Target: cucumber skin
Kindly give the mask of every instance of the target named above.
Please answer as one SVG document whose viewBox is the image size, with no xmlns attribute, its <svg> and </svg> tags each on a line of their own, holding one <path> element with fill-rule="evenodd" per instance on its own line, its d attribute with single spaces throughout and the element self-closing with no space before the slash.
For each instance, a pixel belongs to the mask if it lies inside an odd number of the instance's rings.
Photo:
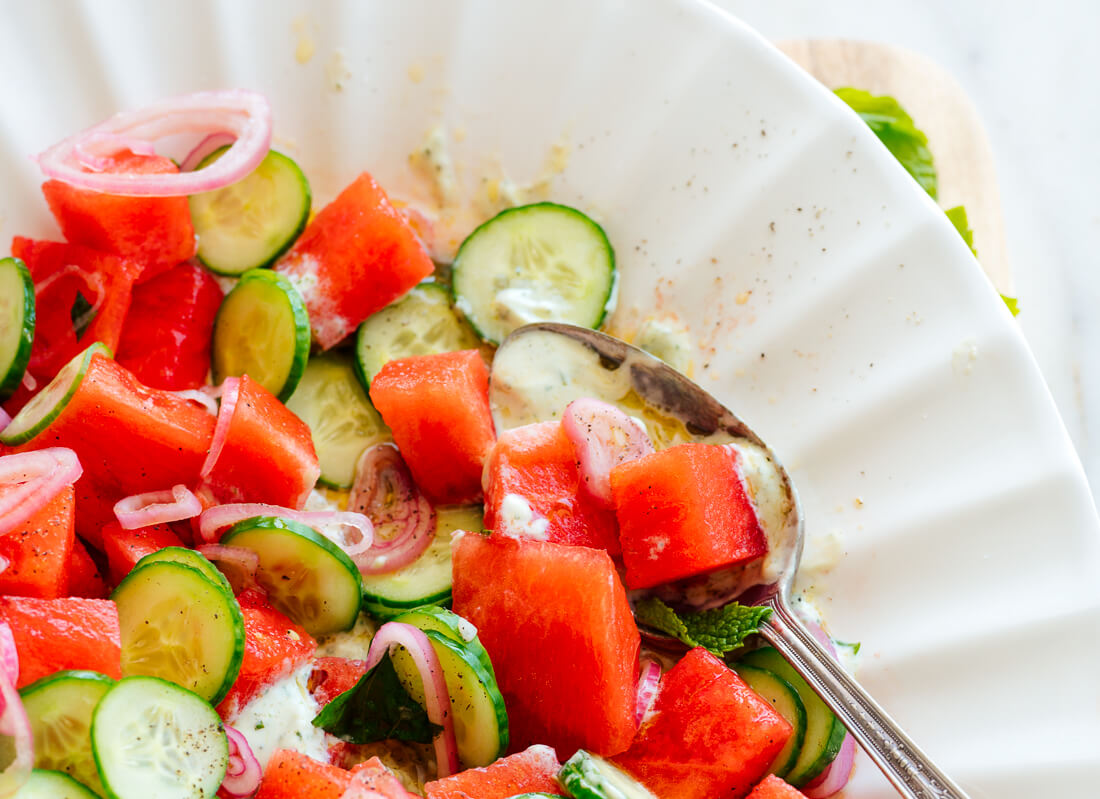
<svg viewBox="0 0 1100 799">
<path fill-rule="evenodd" d="M 787 718 L 793 729 L 792 738 L 794 743 L 787 760 L 776 767 L 774 761 L 772 773 L 781 778 L 785 777 L 797 762 L 805 739 L 807 720 L 806 710 L 795 688 L 781 677 L 763 668 L 738 663 L 733 669 L 748 686 L 775 708 L 778 713 L 780 709 L 775 706 L 755 683 L 755 679 L 760 678 L 773 680 L 790 693 L 790 698 L 794 699 L 797 716 L 794 720 Z"/>
<path fill-rule="evenodd" d="M 61 670 L 45 676 L 23 687 L 19 691 L 20 697 L 26 697 L 51 684 L 62 680 L 74 678 L 114 684 L 116 680 L 104 674 L 88 670 L 71 670 Z"/>
<path fill-rule="evenodd" d="M 23 261 L 17 258 L 11 257 L 0 260 L 0 268 L 10 262 L 20 275 L 24 288 L 23 321 L 22 329 L 18 332 L 19 342 L 7 372 L 0 380 L 0 401 L 6 400 L 17 390 L 23 379 L 30 357 L 35 332 L 36 308 L 34 286 L 28 269 Z"/>
<path fill-rule="evenodd" d="M 575 208 L 559 203 L 544 201 L 506 209 L 475 228 L 462 243 L 456 253 L 452 266 L 450 286 L 452 307 L 461 309 L 457 288 L 458 278 L 457 272 L 461 270 L 460 259 L 464 247 L 481 231 L 507 214 L 543 207 L 562 209 L 581 216 L 593 225 L 602 239 L 609 256 L 609 264 L 612 274 L 609 290 L 600 315 L 591 328 L 600 329 L 611 311 L 618 292 L 619 274 L 614 250 L 602 226 Z M 463 313 L 465 320 L 481 339 L 495 346 L 499 346 L 501 342 L 488 337 L 467 314 Z"/>
<path fill-rule="evenodd" d="M 13 799 L 101 799 L 97 794 L 81 783 L 64 772 L 34 768 L 29 779 L 14 796 Z"/>
</svg>

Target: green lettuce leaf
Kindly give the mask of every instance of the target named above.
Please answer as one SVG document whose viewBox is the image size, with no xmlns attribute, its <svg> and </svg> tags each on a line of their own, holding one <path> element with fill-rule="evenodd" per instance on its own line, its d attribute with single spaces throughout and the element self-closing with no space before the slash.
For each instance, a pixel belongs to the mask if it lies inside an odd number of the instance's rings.
<svg viewBox="0 0 1100 799">
<path fill-rule="evenodd" d="M 678 613 L 658 598 L 647 598 L 637 603 L 634 610 L 636 619 L 639 623 L 656 630 L 675 637 L 692 647 L 701 646 L 719 657 L 739 647 L 749 635 L 758 632 L 760 624 L 771 612 L 770 608 L 755 606 L 746 606 L 734 603 L 707 611 Z"/>
<path fill-rule="evenodd" d="M 916 127 L 911 117 L 900 105 L 895 98 L 888 96 L 876 96 L 864 90 L 852 88 L 840 88 L 834 92 L 859 115 L 902 165 L 933 198 L 937 198 L 937 176 L 932 154 L 927 145 L 927 136 Z"/>
<path fill-rule="evenodd" d="M 960 205 L 947 210 L 945 214 L 962 237 L 973 254 L 977 257 L 977 252 L 973 244 L 973 232 L 969 226 L 967 215 L 965 207 Z"/>
<path fill-rule="evenodd" d="M 1017 298 L 1009 297 L 1002 294 L 1001 297 L 1006 304 L 1013 317 L 1017 316 L 1020 312 Z"/>
<path fill-rule="evenodd" d="M 336 697 L 324 707 L 311 723 L 348 742 L 362 744 L 389 739 L 423 743 L 429 743 L 442 728 L 429 721 L 425 710 L 408 693 L 402 685 L 388 655 L 361 678 L 352 688 Z"/>
</svg>

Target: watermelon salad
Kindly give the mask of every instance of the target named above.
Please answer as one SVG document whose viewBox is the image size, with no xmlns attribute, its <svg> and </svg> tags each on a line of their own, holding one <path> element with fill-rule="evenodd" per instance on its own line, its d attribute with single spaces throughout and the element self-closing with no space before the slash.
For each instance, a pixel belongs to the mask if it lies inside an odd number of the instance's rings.
<svg viewBox="0 0 1100 799">
<path fill-rule="evenodd" d="M 625 393 L 585 387 L 586 368 L 563 351 L 542 359 L 493 352 L 515 328 L 546 320 L 597 328 L 614 308 L 617 274 L 613 245 L 596 222 L 575 208 L 546 201 L 507 209 L 470 232 L 450 264 L 432 261 L 430 218 L 392 199 L 366 171 L 319 209 L 295 160 L 271 149 L 271 107 L 249 91 L 214 91 L 175 98 L 113 117 L 39 154 L 45 200 L 61 231 L 53 242 L 16 236 L 0 266 L 0 568 L 0 796 L 465 799 L 566 796 L 582 799 L 831 796 L 848 780 L 855 747 L 838 721 L 788 664 L 753 634 L 767 610 L 735 602 L 743 583 L 714 594 L 715 575 L 765 573 L 790 498 L 777 488 L 775 466 L 748 442 L 702 442 Z M 188 136 L 193 148 L 171 160 L 154 146 Z M 510 409 L 490 391 L 508 385 Z"/>
</svg>

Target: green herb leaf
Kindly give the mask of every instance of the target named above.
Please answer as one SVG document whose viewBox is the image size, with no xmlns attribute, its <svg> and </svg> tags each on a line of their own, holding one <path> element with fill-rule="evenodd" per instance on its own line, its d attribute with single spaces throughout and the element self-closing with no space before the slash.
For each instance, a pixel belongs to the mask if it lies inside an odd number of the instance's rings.
<svg viewBox="0 0 1100 799">
<path fill-rule="evenodd" d="M 967 215 L 965 207 L 960 205 L 947 210 L 945 214 L 962 237 L 973 254 L 977 257 L 977 252 L 973 244 L 973 232 L 969 227 Z"/>
<path fill-rule="evenodd" d="M 916 127 L 912 119 L 895 98 L 888 96 L 876 96 L 864 90 L 852 88 L 839 88 L 835 93 L 861 117 L 901 164 L 934 199 L 937 195 L 937 176 L 932 154 L 927 145 L 927 136 Z"/>
<path fill-rule="evenodd" d="M 770 608 L 755 606 L 745 606 L 735 602 L 720 608 L 699 612 L 687 612 L 679 614 L 658 598 L 646 598 L 635 605 L 635 616 L 639 623 L 677 638 L 692 647 L 701 646 L 719 657 L 739 647 L 749 635 L 758 632 L 760 624 L 771 612 Z"/>
<path fill-rule="evenodd" d="M 402 685 L 388 655 L 361 678 L 352 688 L 336 697 L 326 705 L 313 721 L 314 725 L 350 743 L 362 744 L 389 739 L 425 743 L 429 743 L 441 728 L 429 721 L 425 710 L 408 693 Z"/>
<path fill-rule="evenodd" d="M 1002 294 L 1001 297 L 1006 304 L 1012 315 L 1014 317 L 1018 315 L 1020 311 L 1017 298 L 1009 297 Z"/>
<path fill-rule="evenodd" d="M 90 303 L 84 295 L 78 291 L 70 311 L 70 316 L 77 338 L 81 337 L 94 320 L 95 316 L 94 306 Z"/>
<path fill-rule="evenodd" d="M 850 650 L 853 655 L 857 655 L 861 648 L 861 642 L 846 642 L 833 639 L 836 647 Z"/>
</svg>

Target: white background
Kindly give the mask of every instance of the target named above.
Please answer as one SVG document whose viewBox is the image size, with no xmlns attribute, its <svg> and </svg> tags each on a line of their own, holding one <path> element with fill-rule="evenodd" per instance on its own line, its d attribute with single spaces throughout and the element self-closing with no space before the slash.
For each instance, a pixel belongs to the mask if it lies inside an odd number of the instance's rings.
<svg viewBox="0 0 1100 799">
<path fill-rule="evenodd" d="M 1100 486 L 1100 40 L 1100 3 L 1096 0 L 1056 0 L 1038 3 L 1019 0 L 827 0 L 714 0 L 770 38 L 839 37 L 869 40 L 901 46 L 932 58 L 954 75 L 978 108 L 991 143 L 1000 182 L 1008 249 L 1022 311 L 1018 320 L 1037 359 L 1086 470 L 1095 497 Z"/>
</svg>

